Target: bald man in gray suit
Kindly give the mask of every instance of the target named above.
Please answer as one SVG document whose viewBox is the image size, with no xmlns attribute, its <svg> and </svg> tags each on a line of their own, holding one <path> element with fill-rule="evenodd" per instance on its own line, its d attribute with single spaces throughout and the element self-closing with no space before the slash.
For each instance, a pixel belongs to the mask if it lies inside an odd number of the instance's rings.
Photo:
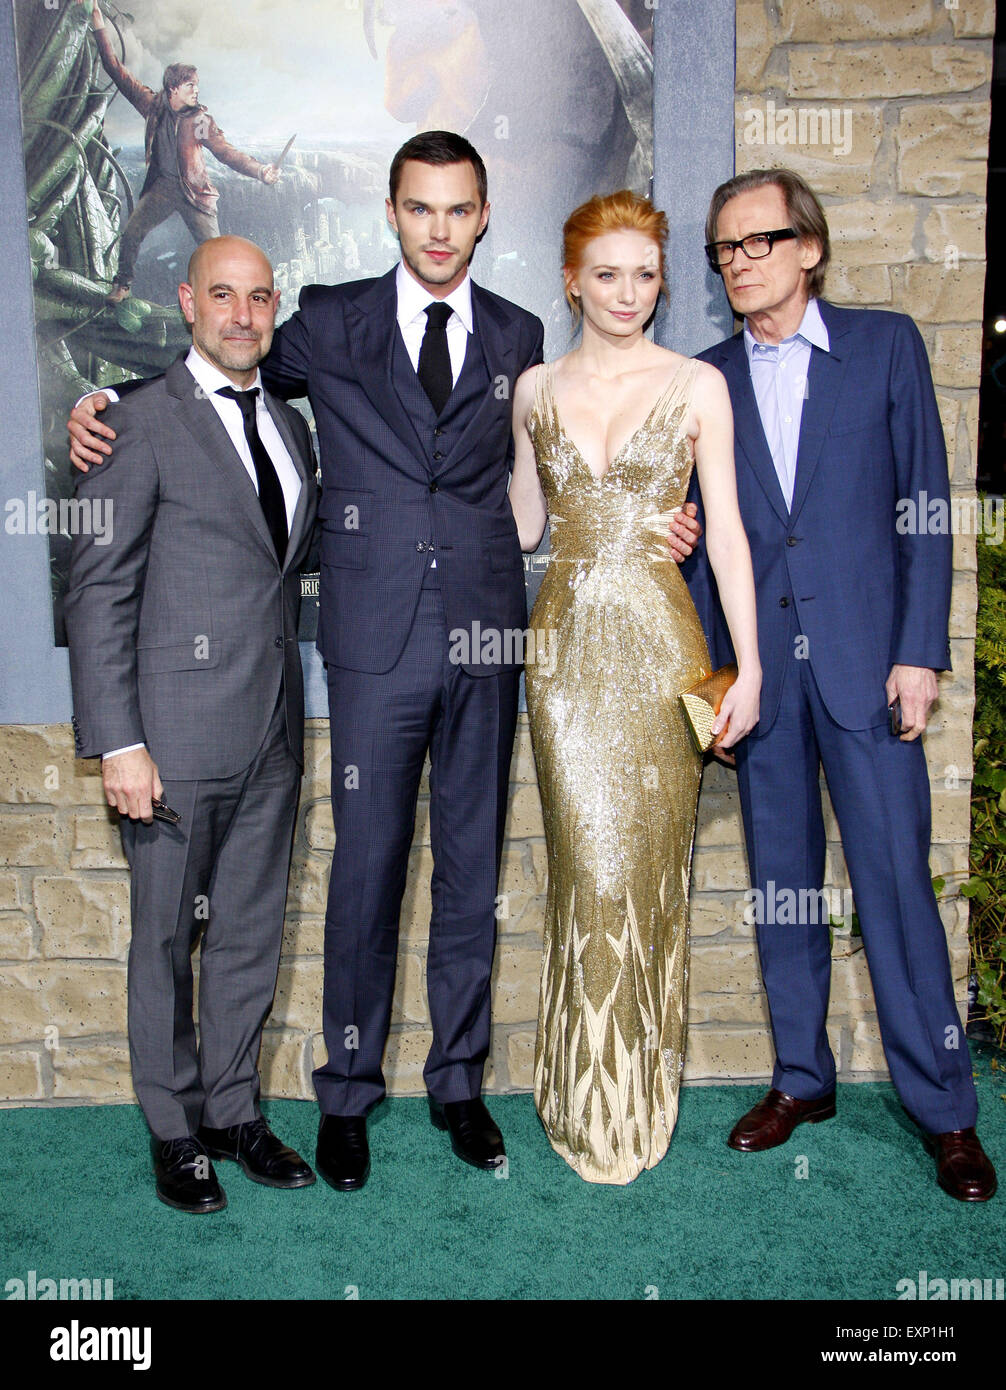
<svg viewBox="0 0 1006 1390">
<path fill-rule="evenodd" d="M 274 1136 L 259 1111 L 258 1051 L 275 986 L 303 752 L 303 691 L 297 631 L 301 565 L 311 544 L 318 490 L 308 427 L 297 412 L 262 391 L 257 365 L 271 345 L 278 299 L 268 261 L 258 247 L 240 238 L 222 237 L 200 246 L 178 295 L 193 334 L 193 348 L 162 377 L 135 390 L 113 408 L 118 439 L 112 460 L 78 478 L 78 495 L 102 501 L 112 534 L 75 536 L 65 606 L 74 701 L 73 725 L 78 756 L 101 756 L 105 799 L 119 811 L 123 844 L 131 869 L 132 936 L 128 971 L 128 1026 L 134 1088 L 152 1132 L 157 1196 L 187 1213 L 217 1211 L 227 1203 L 210 1160 L 229 1157 L 257 1182 L 290 1189 L 315 1182 L 304 1160 Z M 191 953 L 202 931 L 198 1040 L 194 1024 Z"/>
</svg>

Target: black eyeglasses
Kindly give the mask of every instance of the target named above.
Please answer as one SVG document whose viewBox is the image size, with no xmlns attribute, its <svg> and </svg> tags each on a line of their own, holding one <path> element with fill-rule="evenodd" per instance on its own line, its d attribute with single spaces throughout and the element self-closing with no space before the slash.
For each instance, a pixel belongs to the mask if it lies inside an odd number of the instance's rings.
<svg viewBox="0 0 1006 1390">
<path fill-rule="evenodd" d="M 786 228 L 766 232 L 751 234 L 737 241 L 719 241 L 708 244 L 704 248 L 711 268 L 718 272 L 721 267 L 731 263 L 738 248 L 742 249 L 749 259 L 760 259 L 768 256 L 777 242 L 792 239 L 797 239 L 799 234 L 793 228 Z"/>
</svg>

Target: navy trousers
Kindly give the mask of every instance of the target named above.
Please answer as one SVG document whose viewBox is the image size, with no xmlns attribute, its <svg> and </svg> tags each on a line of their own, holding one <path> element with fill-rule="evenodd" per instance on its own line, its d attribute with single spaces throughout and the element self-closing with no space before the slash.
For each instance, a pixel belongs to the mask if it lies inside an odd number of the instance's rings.
<svg viewBox="0 0 1006 1390">
<path fill-rule="evenodd" d="M 400 911 L 413 836 L 418 790 L 427 750 L 430 755 L 430 830 L 434 867 L 431 880 L 432 905 L 426 979 L 433 1039 L 423 1073 L 429 1094 L 442 1103 L 479 1096 L 490 1031 L 490 979 L 496 935 L 496 902 L 516 715 L 519 671 L 473 678 L 451 662 L 441 590 L 424 588 L 408 642 L 394 669 L 378 675 L 328 667 L 332 763 L 332 802 L 336 835 L 326 916 L 323 1026 L 329 1060 L 313 1073 L 321 1111 L 335 1115 L 364 1115 L 386 1094 L 381 1060 L 389 1029 L 396 969 Z"/>
<path fill-rule="evenodd" d="M 881 1035 L 891 1077 L 905 1107 L 925 1130 L 934 1133 L 973 1126 L 978 1110 L 969 1056 L 954 997 L 945 934 L 933 892 L 928 861 L 931 835 L 930 789 L 922 742 L 903 743 L 884 726 L 851 732 L 834 723 L 823 704 L 808 660 L 789 660 L 778 716 L 767 735 L 743 740 L 737 750 L 737 769 L 752 885 L 777 902 L 788 889 L 806 904 L 823 883 L 825 846 L 819 775 L 822 764 L 839 827 L 872 981 Z M 835 1066 L 826 1031 L 831 962 L 827 917 L 790 924 L 774 922 L 770 911 L 761 913 L 756 937 L 771 1016 L 776 1059 L 772 1086 L 801 1099 L 815 1099 L 834 1089 Z"/>
</svg>

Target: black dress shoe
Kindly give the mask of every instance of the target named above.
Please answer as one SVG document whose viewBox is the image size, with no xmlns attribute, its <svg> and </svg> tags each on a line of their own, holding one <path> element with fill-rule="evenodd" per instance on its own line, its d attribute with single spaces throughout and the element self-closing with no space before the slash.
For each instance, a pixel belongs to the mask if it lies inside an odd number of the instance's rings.
<svg viewBox="0 0 1006 1390">
<path fill-rule="evenodd" d="M 226 1198 L 218 1183 L 209 1157 L 201 1142 L 194 1135 L 166 1141 L 153 1139 L 151 1144 L 156 1182 L 156 1192 L 159 1200 L 176 1209 L 196 1214 L 221 1210 L 226 1206 Z"/>
<path fill-rule="evenodd" d="M 429 1097 L 430 1114 L 434 1127 L 449 1132 L 452 1150 L 462 1160 L 480 1169 L 497 1169 L 505 1160 L 505 1150 L 501 1133 L 480 1097 L 461 1101 L 440 1103 Z"/>
<path fill-rule="evenodd" d="M 272 1187 L 289 1189 L 312 1185 L 315 1181 L 315 1174 L 298 1153 L 281 1142 L 271 1131 L 264 1117 L 258 1116 L 254 1120 L 222 1130 L 201 1125 L 196 1136 L 212 1158 L 237 1161 L 248 1177 L 255 1181 Z"/>
<path fill-rule="evenodd" d="M 370 1173 L 370 1158 L 365 1116 L 336 1116 L 324 1114 L 320 1121 L 316 1153 L 316 1165 L 318 1173 L 331 1187 L 341 1191 L 361 1189 Z"/>
</svg>

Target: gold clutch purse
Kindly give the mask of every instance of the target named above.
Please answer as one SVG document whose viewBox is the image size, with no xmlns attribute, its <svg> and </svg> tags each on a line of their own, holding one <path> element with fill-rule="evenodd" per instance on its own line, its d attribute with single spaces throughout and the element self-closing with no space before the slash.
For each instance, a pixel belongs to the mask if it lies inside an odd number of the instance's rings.
<svg viewBox="0 0 1006 1390">
<path fill-rule="evenodd" d="M 724 730 L 714 739 L 712 725 L 721 708 L 723 698 L 738 677 L 738 667 L 734 664 L 729 664 L 718 669 L 681 693 L 680 698 L 686 717 L 698 750 L 703 753 L 723 736 Z"/>
</svg>

